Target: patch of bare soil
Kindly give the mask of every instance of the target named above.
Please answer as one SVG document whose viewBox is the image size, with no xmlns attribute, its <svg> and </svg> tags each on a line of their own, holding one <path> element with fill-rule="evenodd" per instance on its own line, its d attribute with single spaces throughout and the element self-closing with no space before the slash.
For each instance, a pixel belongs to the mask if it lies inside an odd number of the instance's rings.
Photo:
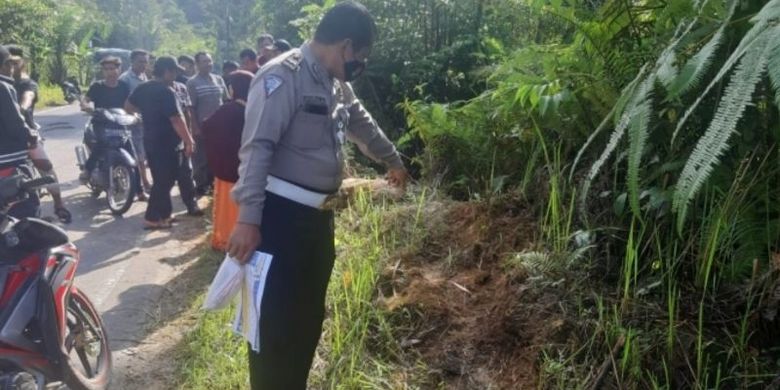
<svg viewBox="0 0 780 390">
<path fill-rule="evenodd" d="M 386 270 L 381 281 L 382 301 L 392 313 L 402 346 L 416 351 L 432 370 L 432 374 L 449 389 L 525 389 L 537 387 L 537 368 L 541 349 L 545 344 L 566 342 L 571 327 L 559 309 L 560 293 L 531 288 L 523 271 L 505 268 L 503 261 L 510 255 L 533 247 L 537 226 L 521 201 L 510 201 L 498 206 L 469 203 L 450 203 L 434 205 L 427 212 L 427 237 L 417 253 L 409 253 L 397 264 Z"/>
</svg>

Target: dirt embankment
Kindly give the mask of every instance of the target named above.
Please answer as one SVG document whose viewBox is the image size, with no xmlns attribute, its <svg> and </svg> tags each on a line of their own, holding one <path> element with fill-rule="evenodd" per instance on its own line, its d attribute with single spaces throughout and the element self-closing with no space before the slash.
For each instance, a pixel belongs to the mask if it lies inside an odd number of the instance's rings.
<svg viewBox="0 0 780 390">
<path fill-rule="evenodd" d="M 519 389 L 536 388 L 538 377 L 537 368 L 542 347 L 551 343 L 564 343 L 570 334 L 571 322 L 565 318 L 559 305 L 563 293 L 556 289 L 541 289 L 528 283 L 528 276 L 523 270 L 506 266 L 505 260 L 516 253 L 533 249 L 538 226 L 521 201 L 510 201 L 497 206 L 469 203 L 443 203 L 426 206 L 425 239 L 415 252 L 403 254 L 399 262 L 386 270 L 381 281 L 382 302 L 395 314 L 395 325 L 403 347 L 417 352 L 432 370 L 432 374 L 451 389 Z"/>
</svg>

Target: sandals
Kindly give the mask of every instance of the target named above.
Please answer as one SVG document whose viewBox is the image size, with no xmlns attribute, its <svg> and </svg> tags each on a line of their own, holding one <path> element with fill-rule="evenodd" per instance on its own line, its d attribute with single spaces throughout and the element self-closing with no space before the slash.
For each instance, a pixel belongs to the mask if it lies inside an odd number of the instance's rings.
<svg viewBox="0 0 780 390">
<path fill-rule="evenodd" d="M 72 216 L 71 214 L 66 208 L 62 207 L 58 207 L 56 208 L 55 209 L 55 214 L 61 223 L 66 224 L 70 224 L 72 221 Z"/>
<path fill-rule="evenodd" d="M 145 220 L 144 223 L 144 227 L 143 225 L 144 230 L 163 230 L 170 229 L 172 228 L 172 224 L 171 222 L 166 220 L 154 222 Z"/>
</svg>

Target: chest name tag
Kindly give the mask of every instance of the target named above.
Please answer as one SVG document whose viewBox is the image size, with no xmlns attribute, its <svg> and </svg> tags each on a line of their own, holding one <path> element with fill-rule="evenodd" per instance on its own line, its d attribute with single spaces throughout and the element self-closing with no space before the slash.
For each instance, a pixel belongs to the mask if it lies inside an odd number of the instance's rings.
<svg viewBox="0 0 780 390">
<path fill-rule="evenodd" d="M 303 111 L 311 113 L 321 115 L 327 115 L 329 110 L 326 99 L 322 96 L 310 95 L 303 95 Z"/>
</svg>

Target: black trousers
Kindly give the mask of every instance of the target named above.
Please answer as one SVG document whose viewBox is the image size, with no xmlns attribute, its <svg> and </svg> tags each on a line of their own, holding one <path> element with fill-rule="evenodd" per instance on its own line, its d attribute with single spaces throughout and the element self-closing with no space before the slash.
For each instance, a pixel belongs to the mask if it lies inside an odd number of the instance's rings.
<svg viewBox="0 0 780 390">
<path fill-rule="evenodd" d="M 172 205 L 170 192 L 174 184 L 178 182 L 183 203 L 189 209 L 195 207 L 194 185 L 192 179 L 192 172 L 189 160 L 183 153 L 175 148 L 153 147 L 146 145 L 147 153 L 147 158 L 153 181 L 145 216 L 146 221 L 156 222 L 170 218 L 172 213 Z"/>
<path fill-rule="evenodd" d="M 178 184 L 181 200 L 188 209 L 197 208 L 196 199 L 195 187 L 193 179 L 193 172 L 191 159 L 185 156 L 183 150 L 177 152 L 180 158 L 177 173 L 177 186 Z"/>
<path fill-rule="evenodd" d="M 28 218 L 38 218 L 40 215 L 40 200 L 37 191 L 29 191 L 24 199 L 15 203 L 7 212 L 9 216 L 19 219 Z M 31 164 L 23 163 L 17 166 L 17 172 L 22 174 L 28 179 L 32 177 L 32 169 L 36 169 Z"/>
<path fill-rule="evenodd" d="M 196 188 L 204 192 L 211 186 L 213 186 L 214 177 L 207 160 L 206 156 L 205 147 L 197 147 L 193 156 L 192 155 L 193 175 Z M 205 139 L 202 135 L 195 137 L 196 145 L 205 145 Z"/>
<path fill-rule="evenodd" d="M 249 352 L 249 367 L 252 390 L 305 390 L 309 372 L 322 329 L 325 310 L 325 299 L 327 287 L 335 259 L 333 213 L 308 207 L 271 193 L 267 193 L 261 230 L 262 242 L 259 250 L 273 255 L 262 302 L 260 318 L 260 353 Z"/>
</svg>

